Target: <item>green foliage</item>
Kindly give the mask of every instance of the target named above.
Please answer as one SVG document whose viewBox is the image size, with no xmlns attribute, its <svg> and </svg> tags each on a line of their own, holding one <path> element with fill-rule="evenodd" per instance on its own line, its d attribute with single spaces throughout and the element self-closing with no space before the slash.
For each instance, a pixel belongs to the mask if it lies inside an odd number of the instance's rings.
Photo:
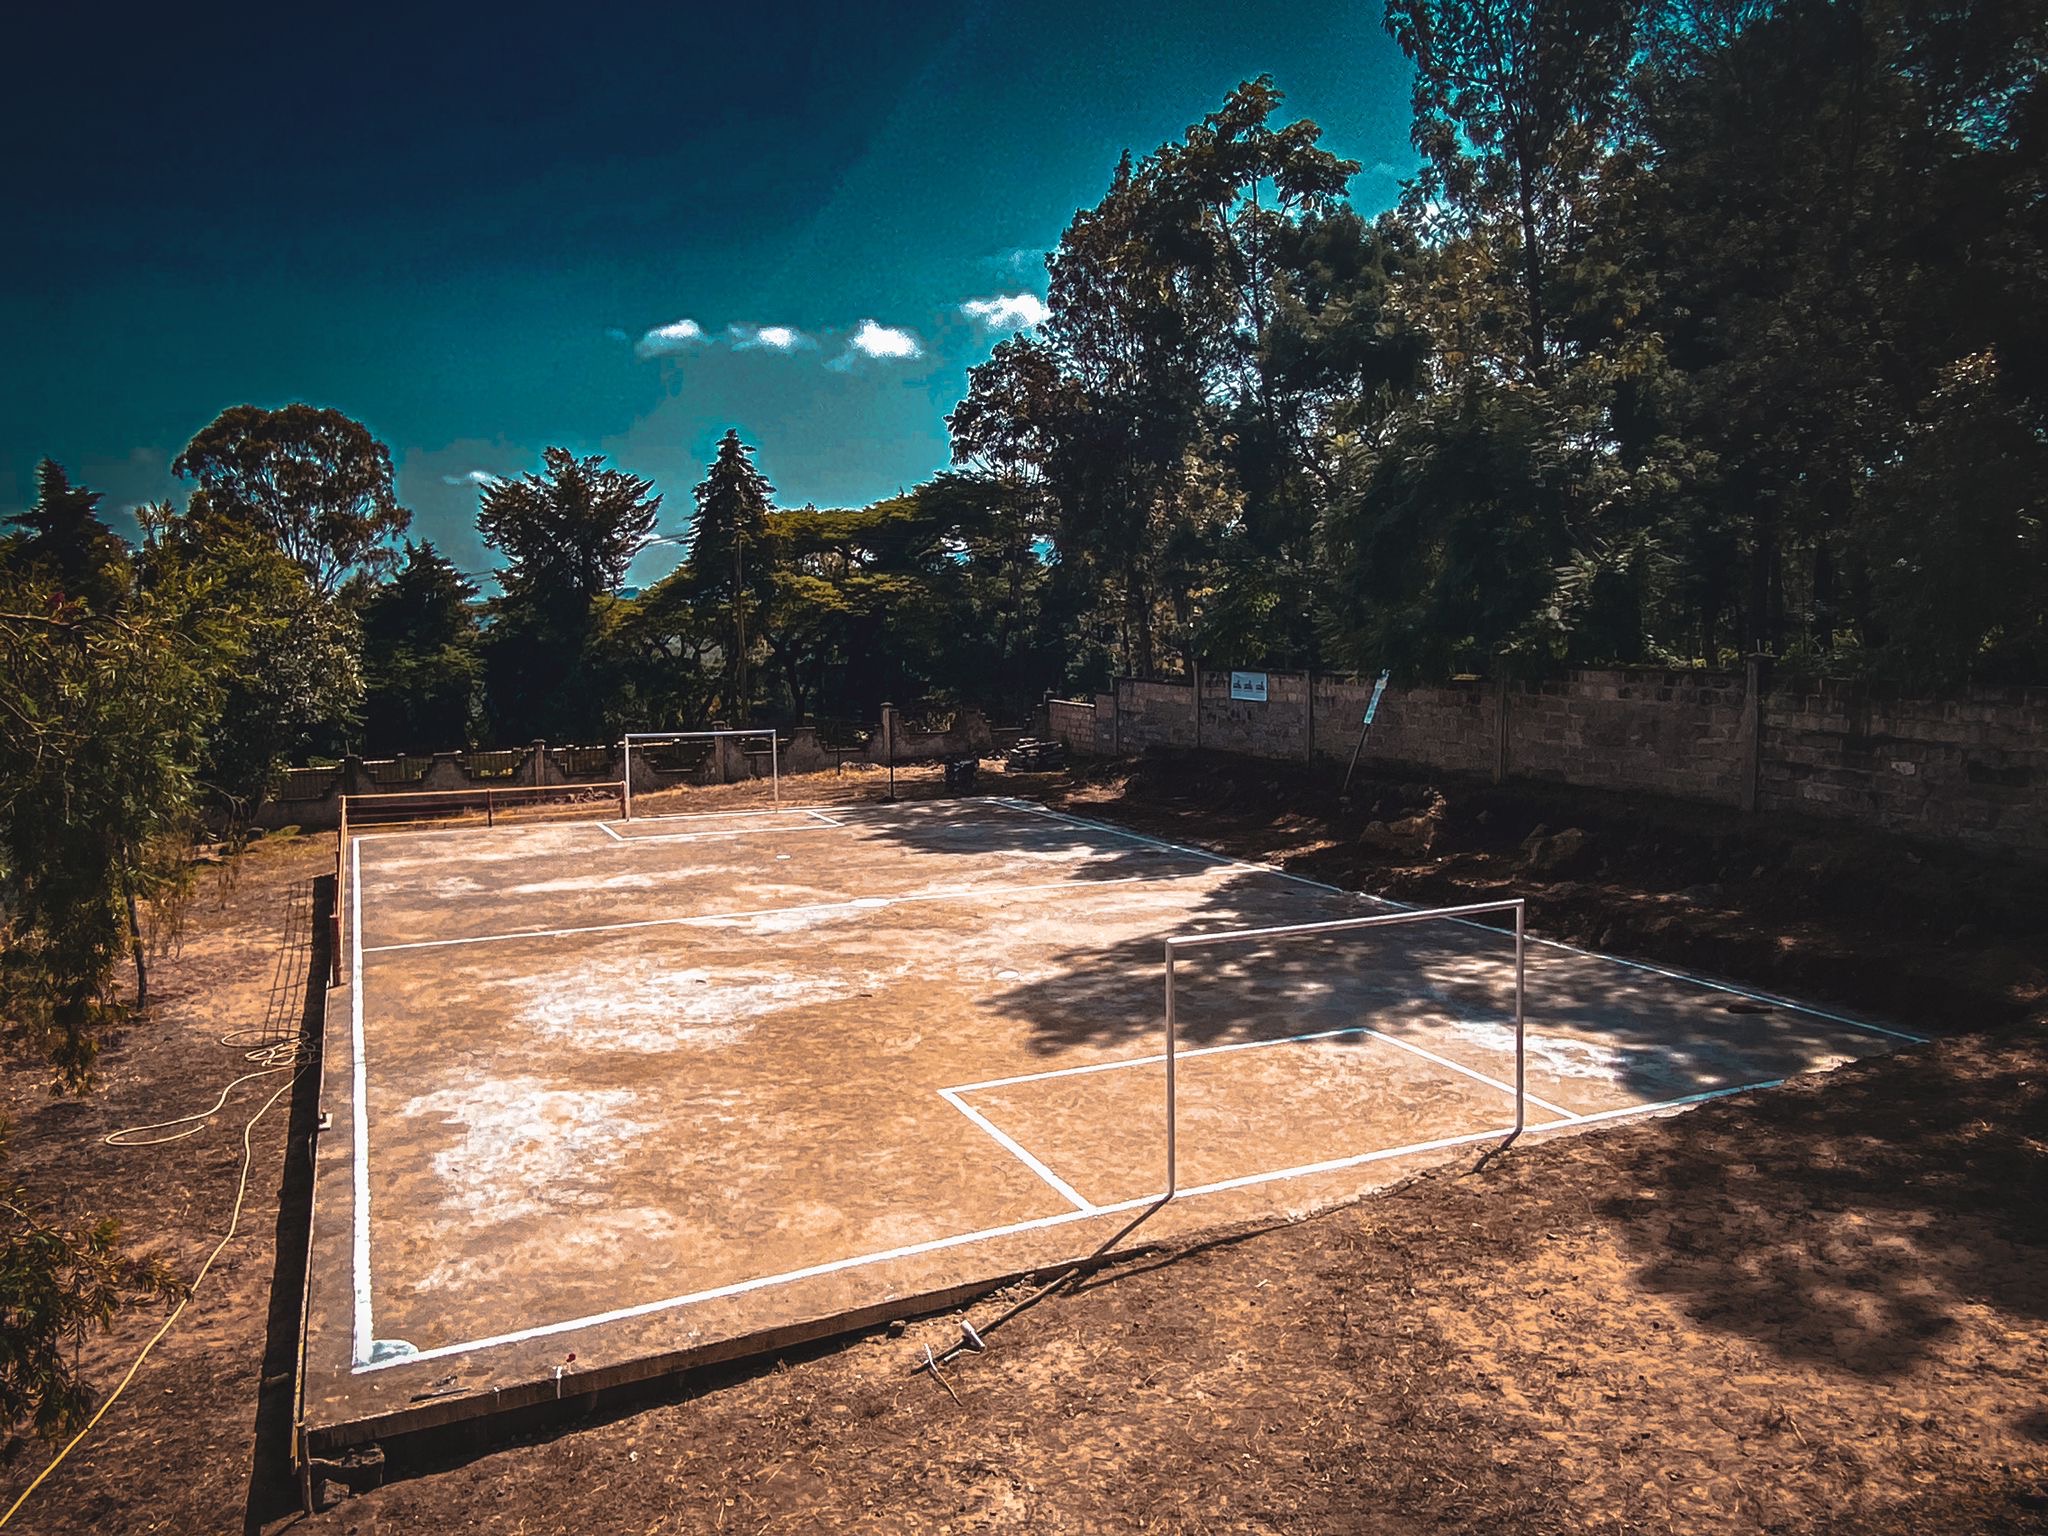
<svg viewBox="0 0 2048 1536">
<path fill-rule="evenodd" d="M 477 618 L 473 605 L 478 589 L 429 543 L 406 545 L 406 562 L 395 576 L 369 596 L 362 608 L 365 750 L 372 755 L 461 749 L 476 739 L 482 680 Z"/>
<path fill-rule="evenodd" d="M 333 597 L 353 574 L 372 579 L 393 566 L 398 556 L 390 544 L 408 528 L 411 514 L 396 501 L 390 452 L 361 424 L 337 411 L 296 404 L 272 411 L 248 405 L 229 408 L 192 440 L 173 462 L 174 473 L 197 482 L 187 512 L 196 521 L 216 520 L 264 534 L 300 567 L 321 597 Z"/>
<path fill-rule="evenodd" d="M 500 740 L 598 741 L 619 724 L 613 717 L 621 691 L 617 670 L 619 614 L 608 600 L 654 527 L 661 500 L 647 480 L 605 466 L 601 456 L 578 458 L 561 448 L 548 448 L 541 473 L 491 483 L 481 494 L 478 529 L 508 560 L 503 593 L 491 606 L 491 621 L 482 643 L 490 721 Z"/>
<path fill-rule="evenodd" d="M 352 613 L 339 602 L 324 599 L 301 568 L 261 530 L 200 512 L 180 515 L 165 505 L 140 509 L 145 543 L 138 561 L 141 586 L 173 621 L 212 693 L 212 712 L 195 718 L 197 774 L 211 799 L 238 815 L 254 806 L 285 766 L 311 752 L 331 755 L 341 750 L 355 726 L 363 698 L 360 631 Z"/>
<path fill-rule="evenodd" d="M 725 661 L 718 698 L 719 712 L 737 722 L 747 719 L 751 697 L 748 675 L 752 652 L 759 642 L 759 618 L 776 588 L 772 551 L 765 546 L 773 488 L 751 463 L 752 449 L 730 428 L 721 440 L 705 479 L 694 488 L 696 510 L 691 525 L 689 554 L 678 574 L 701 618 L 716 636 Z"/>
<path fill-rule="evenodd" d="M 150 897 L 180 878 L 177 865 L 160 855 L 165 840 L 181 844 L 193 813 L 200 732 L 217 701 L 202 652 L 181 624 L 185 615 L 153 593 L 142 593 L 119 615 L 93 614 L 39 581 L 0 577 L 0 744 L 0 861 L 5 861 L 5 945 L 0 974 L 12 1023 L 76 1085 L 90 1076 L 97 1026 L 112 1012 L 111 977 L 130 932 L 130 900 Z"/>
<path fill-rule="evenodd" d="M 62 467 L 46 458 L 37 467 L 38 496 L 33 506 L 9 520 L 19 533 L 0 544 L 0 568 L 19 574 L 37 574 L 50 582 L 61 597 L 79 602 L 95 612 L 116 608 L 128 595 L 129 571 L 126 547 L 96 516 L 100 495 L 72 485 Z"/>
<path fill-rule="evenodd" d="M 159 1259 L 127 1257 L 120 1252 L 118 1226 L 109 1219 L 75 1227 L 61 1225 L 37 1210 L 25 1189 L 11 1182 L 0 1183 L 0 1447 L 24 1423 L 39 1438 L 52 1442 L 75 1431 L 92 1408 L 92 1395 L 76 1367 L 76 1349 L 92 1332 L 105 1330 L 122 1303 L 177 1296 L 183 1288 Z M 7 1122 L 0 1117 L 0 1167 L 6 1162 Z"/>
</svg>

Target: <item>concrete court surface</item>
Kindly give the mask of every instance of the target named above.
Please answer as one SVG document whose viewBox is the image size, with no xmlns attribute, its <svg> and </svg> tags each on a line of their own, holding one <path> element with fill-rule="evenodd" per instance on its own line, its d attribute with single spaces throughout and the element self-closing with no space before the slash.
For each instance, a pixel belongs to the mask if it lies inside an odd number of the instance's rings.
<svg viewBox="0 0 2048 1536">
<path fill-rule="evenodd" d="M 993 1281 L 1089 1254 L 1164 1189 L 1163 943 L 1166 935 L 1307 922 L 1393 910 L 1373 899 L 1014 801 L 977 800 L 367 833 L 350 840 L 343 985 L 330 993 L 306 1343 L 305 1422 L 314 1452 L 754 1352 L 964 1298 Z M 1512 936 L 1495 928 L 1441 921 L 1187 952 L 1179 963 L 1179 1192 L 1147 1235 L 1302 1213 L 1506 1134 L 1513 1124 Z M 1527 975 L 1529 1126 L 1563 1130 L 1820 1069 L 1912 1038 L 1883 1027 L 1531 938 Z"/>
</svg>

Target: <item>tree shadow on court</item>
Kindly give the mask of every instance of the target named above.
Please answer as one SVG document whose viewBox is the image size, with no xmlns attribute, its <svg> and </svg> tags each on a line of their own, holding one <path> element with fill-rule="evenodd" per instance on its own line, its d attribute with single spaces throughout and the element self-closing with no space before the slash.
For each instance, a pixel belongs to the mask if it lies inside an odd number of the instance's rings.
<svg viewBox="0 0 2048 1536">
<path fill-rule="evenodd" d="M 1964 1038 L 1865 1063 L 1671 1121 L 1628 1141 L 1615 1184 L 1635 1186 L 1595 1207 L 1640 1260 L 1639 1283 L 1678 1302 L 1701 1325 L 1747 1338 L 1782 1356 L 1825 1364 L 1865 1379 L 1908 1372 L 1958 1327 L 1961 1314 L 1986 1308 L 2036 1324 L 2048 1316 L 2048 1026 L 2040 1021 L 2005 1038 Z M 2044 1409 L 2037 1382 L 2009 1404 L 2016 1425 Z"/>
<path fill-rule="evenodd" d="M 1182 1048 L 1366 1027 L 1447 1040 L 1474 1067 L 1510 1077 L 1513 1070 L 1514 946 L 1503 913 L 1471 921 L 1440 920 L 1181 951 L 1176 963 L 1176 1026 Z M 1531 939 L 1527 947 L 1525 994 L 1532 1080 L 1598 1085 L 1620 1103 L 1651 1103 L 1774 1079 L 1884 1048 L 1896 1042 L 1803 1011 Z M 1244 866 L 1205 877 L 1076 892 L 1069 943 L 1018 963 L 1030 978 L 986 995 L 982 1007 L 1029 1022 L 1036 1050 L 1049 1057 L 1077 1049 L 1155 1051 L 1164 1038 L 1165 941 L 1169 936 L 1387 914 L 1389 908 L 1361 895 L 1324 891 L 1256 867 Z M 1370 1044 L 1370 1036 L 1353 1034 L 1336 1039 Z"/>
</svg>

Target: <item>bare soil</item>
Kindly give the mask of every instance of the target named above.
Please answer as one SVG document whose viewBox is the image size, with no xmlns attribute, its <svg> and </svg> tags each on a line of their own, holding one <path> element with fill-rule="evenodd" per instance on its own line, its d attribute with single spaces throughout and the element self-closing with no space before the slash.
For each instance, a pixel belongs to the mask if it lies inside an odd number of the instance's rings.
<svg viewBox="0 0 2048 1536">
<path fill-rule="evenodd" d="M 949 1317 L 678 1385 L 669 1396 L 496 1447 L 394 1446 L 390 1483 L 305 1521 L 283 1467 L 299 1233 L 284 1102 L 262 1124 L 242 1234 L 123 1400 L 17 1518 L 19 1531 L 623 1531 L 1627 1531 L 2048 1532 L 2048 872 L 1800 824 L 1531 786 L 1380 777 L 1340 804 L 1330 777 L 1223 760 L 1160 757 L 1060 776 L 984 777 L 984 789 L 1041 795 L 1075 810 L 1412 901 L 1527 894 L 1537 931 L 1872 1012 L 1948 1038 L 1764 1093 L 1444 1168 L 1383 1195 L 1276 1230 L 1223 1233 L 1138 1257 L 1028 1311 L 937 1381 L 910 1366 L 959 1335 Z M 222 1231 L 241 1165 L 240 1125 L 279 1079 L 244 1085 L 205 1134 L 151 1150 L 104 1147 L 106 1131 L 200 1107 L 244 1064 L 216 1036 L 272 1017 L 286 907 L 332 866 L 332 840 L 283 838 L 260 843 L 193 913 L 183 951 L 158 967 L 159 1005 L 109 1045 L 93 1095 L 52 1099 L 28 1063 L 9 1057 L 0 1105 L 16 1122 L 12 1171 L 61 1210 L 119 1215 L 129 1239 L 192 1269 Z M 114 1381 L 161 1315 L 136 1311 L 84 1355 L 95 1381 Z M 0 1461 L 1 1506 L 43 1463 L 31 1445 Z M 875 776 L 847 774 L 824 793 L 875 794 Z M 692 810 L 745 802 L 743 787 L 690 798 Z M 899 776 L 904 793 L 938 792 L 927 773 Z"/>
</svg>

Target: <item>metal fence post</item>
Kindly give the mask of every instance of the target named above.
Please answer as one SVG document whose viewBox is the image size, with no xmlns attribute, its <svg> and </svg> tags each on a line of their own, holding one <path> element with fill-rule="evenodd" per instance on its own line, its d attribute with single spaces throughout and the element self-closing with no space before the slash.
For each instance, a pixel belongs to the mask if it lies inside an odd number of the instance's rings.
<svg viewBox="0 0 2048 1536">
<path fill-rule="evenodd" d="M 1166 1131 L 1166 1185 L 1162 1203 L 1173 1198 L 1177 1189 L 1177 1030 L 1175 1008 L 1175 962 L 1173 945 L 1170 940 L 1165 947 Z"/>
</svg>

